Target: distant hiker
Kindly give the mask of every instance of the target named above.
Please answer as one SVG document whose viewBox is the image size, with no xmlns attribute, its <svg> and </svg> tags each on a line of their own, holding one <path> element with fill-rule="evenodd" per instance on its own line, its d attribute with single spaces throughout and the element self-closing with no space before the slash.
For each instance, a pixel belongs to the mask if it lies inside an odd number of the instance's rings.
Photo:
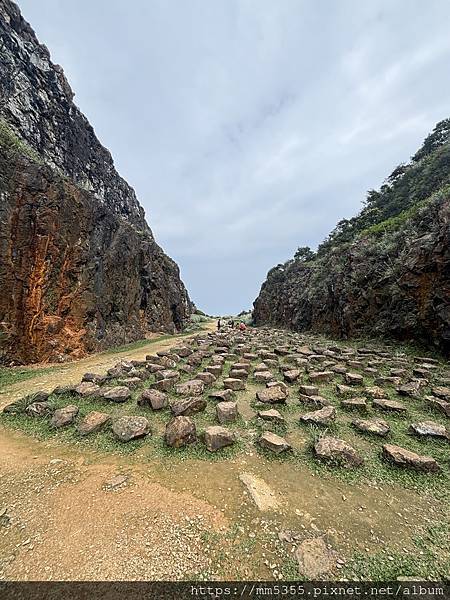
<svg viewBox="0 0 450 600">
<path fill-rule="evenodd" d="M 240 331 L 244 331 L 246 330 L 246 326 L 242 321 L 239 325 L 239 329 Z"/>
<path fill-rule="evenodd" d="M 217 330 L 220 331 L 221 327 L 221 320 L 219 319 L 217 323 Z"/>
</svg>

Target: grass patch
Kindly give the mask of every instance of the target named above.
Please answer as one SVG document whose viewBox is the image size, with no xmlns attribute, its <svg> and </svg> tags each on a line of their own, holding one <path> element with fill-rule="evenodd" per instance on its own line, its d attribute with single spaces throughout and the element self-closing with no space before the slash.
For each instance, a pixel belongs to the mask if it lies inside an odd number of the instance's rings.
<svg viewBox="0 0 450 600">
<path fill-rule="evenodd" d="M 58 367 L 34 368 L 10 367 L 0 367 L 0 389 L 7 386 L 24 381 L 32 379 L 39 376 L 54 372 L 58 369 Z"/>
</svg>

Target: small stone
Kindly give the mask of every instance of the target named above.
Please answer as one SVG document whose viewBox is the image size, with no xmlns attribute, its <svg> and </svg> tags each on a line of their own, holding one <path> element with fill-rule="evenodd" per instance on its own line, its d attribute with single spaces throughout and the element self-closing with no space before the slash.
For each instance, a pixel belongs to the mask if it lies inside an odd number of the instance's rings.
<svg viewBox="0 0 450 600">
<path fill-rule="evenodd" d="M 388 423 L 382 419 L 376 418 L 370 419 L 372 420 L 355 419 L 352 423 L 353 426 L 360 431 L 369 433 L 385 437 L 390 431 L 390 427 Z"/>
<path fill-rule="evenodd" d="M 352 386 L 361 385 L 363 384 L 363 376 L 355 373 L 353 373 L 347 372 L 349 373 L 345 373 L 344 377 L 347 384 Z"/>
<path fill-rule="evenodd" d="M 186 416 L 195 414 L 204 410 L 207 405 L 207 401 L 202 397 L 195 396 L 174 401 L 171 405 L 171 410 L 175 416 L 184 415 Z"/>
<path fill-rule="evenodd" d="M 74 388 L 75 393 L 83 397 L 97 396 L 100 391 L 101 387 L 91 382 L 83 382 Z"/>
<path fill-rule="evenodd" d="M 269 450 L 277 454 L 284 452 L 291 449 L 291 445 L 282 437 L 272 432 L 266 431 L 260 437 L 258 441 L 260 445 L 264 448 Z"/>
<path fill-rule="evenodd" d="M 209 452 L 214 452 L 224 447 L 229 446 L 235 443 L 236 439 L 235 434 L 227 429 L 223 427 L 219 426 L 210 426 L 205 429 L 204 438 L 205 444 Z"/>
<path fill-rule="evenodd" d="M 257 392 L 256 394 L 256 398 L 259 402 L 271 404 L 284 403 L 286 402 L 287 395 L 285 390 L 278 386 L 266 388 Z"/>
<path fill-rule="evenodd" d="M 56 409 L 51 420 L 51 426 L 58 428 L 67 426 L 73 423 L 79 411 L 78 406 L 74 405 L 68 405 L 60 409 Z"/>
<path fill-rule="evenodd" d="M 361 397 L 355 397 L 357 398 L 345 399 L 341 401 L 341 406 L 349 409 L 366 410 L 367 406 L 366 399 Z"/>
<path fill-rule="evenodd" d="M 134 439 L 142 438 L 150 433 L 150 426 L 148 421 L 145 417 L 139 416 L 124 416 L 117 419 L 113 424 L 113 431 L 117 438 L 124 442 L 130 441 Z"/>
<path fill-rule="evenodd" d="M 224 379 L 223 384 L 225 389 L 229 389 L 235 391 L 245 390 L 245 383 L 243 380 L 235 378 L 228 378 Z"/>
<path fill-rule="evenodd" d="M 322 371 L 320 372 L 313 372 L 309 373 L 309 380 L 314 383 L 319 382 L 324 382 L 322 383 L 328 382 L 332 380 L 334 376 L 334 372 L 330 371 Z"/>
<path fill-rule="evenodd" d="M 188 396 L 199 396 L 203 393 L 205 385 L 203 381 L 197 379 L 193 379 L 180 384 L 176 385 L 175 389 L 176 393 L 181 395 Z"/>
<path fill-rule="evenodd" d="M 422 421 L 424 422 L 414 423 L 410 425 L 409 430 L 412 433 L 419 436 L 434 437 L 446 439 L 449 439 L 449 433 L 446 428 L 442 425 L 431 421 Z"/>
<path fill-rule="evenodd" d="M 150 406 L 154 410 L 160 410 L 167 406 L 168 400 L 166 393 L 153 389 L 148 389 L 143 391 L 137 403 L 141 406 Z"/>
<path fill-rule="evenodd" d="M 106 413 L 96 411 L 92 411 L 86 415 L 78 425 L 77 429 L 80 434 L 84 436 L 99 431 L 110 419 L 110 415 Z"/>
<path fill-rule="evenodd" d="M 211 392 L 208 396 L 216 400 L 223 401 L 231 401 L 234 397 L 234 393 L 233 391 L 229 389 L 224 389 L 226 390 L 222 390 Z"/>
<path fill-rule="evenodd" d="M 216 378 L 212 373 L 208 372 L 201 372 L 196 375 L 196 379 L 201 381 L 207 386 L 212 385 L 216 380 Z"/>
<path fill-rule="evenodd" d="M 319 394 L 319 389 L 317 386 L 305 385 L 300 385 L 299 388 L 299 393 L 308 396 L 318 396 Z"/>
<path fill-rule="evenodd" d="M 186 416 L 176 416 L 167 424 L 165 434 L 165 441 L 168 446 L 176 448 L 179 448 L 195 442 L 196 440 L 196 427 L 192 420 Z"/>
<path fill-rule="evenodd" d="M 270 409 L 268 410 L 260 411 L 258 412 L 258 416 L 264 420 L 276 422 L 280 424 L 281 424 L 285 423 L 285 419 L 283 417 L 280 412 L 274 409 Z"/>
<path fill-rule="evenodd" d="M 126 402 L 131 396 L 131 391 L 128 387 L 124 386 L 114 386 L 116 387 L 108 388 L 101 392 L 101 396 L 103 399 L 118 403 Z"/>
<path fill-rule="evenodd" d="M 345 466 L 356 467 L 363 464 L 363 460 L 357 453 L 352 446 L 343 440 L 329 436 L 322 437 L 315 443 L 314 448 L 315 453 L 319 458 L 342 464 Z"/>
<path fill-rule="evenodd" d="M 402 404 L 398 402 L 392 400 L 384 399 L 374 399 L 372 403 L 374 408 L 378 408 L 384 411 L 391 412 L 406 412 L 406 407 Z"/>
<path fill-rule="evenodd" d="M 300 420 L 304 422 L 309 423 L 326 426 L 332 423 L 336 418 L 336 409 L 332 406 L 326 406 L 319 410 L 305 414 L 300 416 Z"/>
<path fill-rule="evenodd" d="M 48 415 L 51 411 L 51 405 L 47 402 L 34 402 L 30 404 L 25 408 L 25 412 L 28 416 L 35 417 L 42 417 Z"/>
<path fill-rule="evenodd" d="M 387 444 L 383 446 L 383 457 L 389 461 L 399 466 L 411 467 L 417 470 L 434 473 L 440 470 L 438 463 L 432 457 L 426 456 L 422 456 L 396 445 Z"/>
<path fill-rule="evenodd" d="M 219 402 L 216 406 L 216 412 L 218 421 L 222 424 L 226 423 L 233 422 L 237 419 L 238 415 L 237 402 Z"/>
<path fill-rule="evenodd" d="M 292 383 L 294 383 L 300 376 L 300 370 L 296 369 L 292 370 L 289 370 L 284 372 L 284 378 L 287 382 Z"/>
</svg>

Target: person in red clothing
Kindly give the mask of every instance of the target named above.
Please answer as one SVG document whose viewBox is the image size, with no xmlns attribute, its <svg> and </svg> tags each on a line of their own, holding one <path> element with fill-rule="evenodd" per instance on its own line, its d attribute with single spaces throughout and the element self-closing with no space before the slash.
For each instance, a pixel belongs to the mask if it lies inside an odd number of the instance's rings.
<svg viewBox="0 0 450 600">
<path fill-rule="evenodd" d="M 239 330 L 241 331 L 245 331 L 246 330 L 246 326 L 242 321 L 239 326 Z"/>
</svg>

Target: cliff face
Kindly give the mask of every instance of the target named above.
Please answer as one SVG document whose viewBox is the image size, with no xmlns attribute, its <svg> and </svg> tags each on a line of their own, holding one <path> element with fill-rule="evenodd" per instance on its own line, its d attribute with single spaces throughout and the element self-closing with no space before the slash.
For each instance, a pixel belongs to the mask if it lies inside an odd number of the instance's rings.
<svg viewBox="0 0 450 600">
<path fill-rule="evenodd" d="M 371 192 L 374 204 L 349 222 L 342 222 L 315 255 L 309 252 L 271 270 L 254 304 L 254 318 L 256 325 L 270 324 L 299 331 L 308 330 L 344 337 L 363 335 L 392 337 L 403 340 L 414 340 L 446 352 L 450 350 L 450 188 L 448 184 L 450 147 L 446 139 L 444 144 L 432 149 L 425 158 L 421 156 L 409 166 L 402 166 L 403 171 L 382 188 L 381 192 Z M 388 207 L 390 218 L 379 217 Z"/>
<path fill-rule="evenodd" d="M 16 5 L 8 0 L 0 0 L 0 118 L 0 346 L 0 357 L 25 362 L 73 358 L 89 352 L 140 339 L 151 330 L 179 331 L 190 314 L 191 306 L 177 266 L 157 245 L 133 190 L 116 172 L 110 154 L 98 141 L 92 128 L 72 101 L 73 95 L 61 69 L 51 63 L 47 49 L 39 44 L 31 28 L 22 18 Z"/>
</svg>

